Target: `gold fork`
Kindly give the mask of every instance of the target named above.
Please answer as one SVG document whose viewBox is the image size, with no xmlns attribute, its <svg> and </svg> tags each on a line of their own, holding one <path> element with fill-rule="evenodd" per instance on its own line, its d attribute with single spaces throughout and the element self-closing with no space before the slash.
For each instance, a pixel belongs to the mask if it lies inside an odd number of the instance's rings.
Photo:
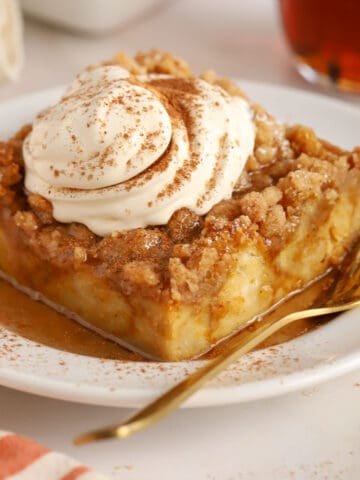
<svg viewBox="0 0 360 480">
<path fill-rule="evenodd" d="M 340 271 L 331 289 L 315 303 L 316 307 L 291 313 L 281 318 L 269 317 L 255 323 L 253 328 L 241 332 L 228 340 L 227 346 L 221 354 L 209 361 L 203 366 L 166 392 L 123 423 L 82 434 L 75 439 L 74 443 L 78 445 L 109 438 L 125 438 L 138 431 L 142 430 L 158 421 L 173 411 L 206 383 L 217 375 L 240 357 L 253 349 L 279 330 L 288 325 L 298 320 L 338 313 L 360 306 L 360 241 L 346 258 Z"/>
</svg>

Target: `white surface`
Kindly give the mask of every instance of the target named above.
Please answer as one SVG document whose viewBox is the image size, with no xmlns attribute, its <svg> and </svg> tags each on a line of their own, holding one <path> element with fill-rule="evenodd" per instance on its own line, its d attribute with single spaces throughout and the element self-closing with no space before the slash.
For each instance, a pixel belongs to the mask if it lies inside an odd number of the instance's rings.
<svg viewBox="0 0 360 480">
<path fill-rule="evenodd" d="M 37 345 L 8 334 L 0 334 L 0 384 L 52 397 L 101 405 L 126 406 L 136 406 L 148 401 L 169 387 L 196 367 L 193 361 L 173 364 L 133 363 L 102 360 L 76 355 Z M 358 310 L 344 314 L 338 319 L 307 335 L 273 349 L 253 353 L 243 358 L 206 388 L 189 400 L 191 406 L 228 404 L 274 396 L 322 382 L 360 367 L 360 332 L 358 321 Z M 346 104 L 289 88 L 245 82 L 240 84 L 251 98 L 267 107 L 277 118 L 287 121 L 297 121 L 313 126 L 319 135 L 331 139 L 339 145 L 350 148 L 357 142 L 358 132 L 354 125 L 360 125 L 360 111 Z M 36 113 L 56 101 L 64 89 L 60 87 L 3 103 L 0 109 L 0 137 L 6 137 L 20 125 L 32 119 Z M 11 348 L 16 342 L 16 349 Z"/>
<path fill-rule="evenodd" d="M 75 435 L 94 427 L 101 427 L 126 418 L 132 411 L 123 409 L 86 406 L 41 398 L 0 388 L 1 407 L 0 414 L 0 424 L 3 429 L 15 429 L 22 434 L 31 436 L 53 448 L 58 448 L 117 480 L 358 480 L 360 476 L 360 457 L 359 453 L 360 435 L 360 372 L 349 375 L 328 384 L 286 396 L 229 407 L 181 410 L 148 430 L 121 441 L 111 441 L 75 448 L 71 442 Z"/>
<path fill-rule="evenodd" d="M 142 17 L 105 36 L 97 37 L 77 36 L 38 22 L 27 22 L 25 26 L 25 66 L 21 79 L 15 84 L 5 84 L 0 90 L 0 101 L 12 96 L 60 84 L 67 84 L 73 77 L 74 73 L 79 71 L 89 64 L 111 57 L 115 52 L 122 50 L 131 53 L 156 47 L 171 51 L 185 58 L 197 72 L 212 68 L 225 75 L 254 80 L 303 88 L 313 91 L 314 87 L 307 84 L 298 74 L 293 67 L 290 54 L 281 30 L 276 0 L 187 0 L 172 0 L 152 10 Z M 338 95 L 346 101 L 360 104 L 360 96 Z"/>
<path fill-rule="evenodd" d="M 156 4 L 160 3 L 159 0 L 133 0 L 129 1 L 109 0 L 71 0 L 52 1 L 46 0 L 20 0 L 21 4 L 26 12 L 37 18 L 51 22 L 72 29 L 90 33 L 102 33 L 124 24 L 131 19 L 154 7 Z"/>
<path fill-rule="evenodd" d="M 180 411 L 152 429 L 122 442 L 105 443 L 74 449 L 69 442 L 72 436 L 91 427 L 101 426 L 125 417 L 130 412 L 121 409 L 85 406 L 46 399 L 0 388 L 0 428 L 15 430 L 68 453 L 117 479 L 132 480 L 194 479 L 199 480 L 358 480 L 360 476 L 360 386 L 360 370 L 330 383 L 301 393 L 235 406 Z M 68 82 L 72 75 L 86 64 L 111 56 L 114 50 L 123 49 L 131 52 L 147 46 L 163 46 L 185 57 L 200 70 L 212 67 L 227 75 L 311 89 L 295 72 L 278 26 L 275 0 L 222 0 L 185 0 L 176 2 L 146 18 L 106 37 L 96 38 L 77 37 L 62 31 L 52 30 L 47 26 L 31 23 L 26 26 L 26 63 L 23 75 L 18 84 L 6 84 L 0 88 L 0 100 L 33 90 Z M 359 97 L 343 96 L 346 101 L 360 104 Z"/>
</svg>

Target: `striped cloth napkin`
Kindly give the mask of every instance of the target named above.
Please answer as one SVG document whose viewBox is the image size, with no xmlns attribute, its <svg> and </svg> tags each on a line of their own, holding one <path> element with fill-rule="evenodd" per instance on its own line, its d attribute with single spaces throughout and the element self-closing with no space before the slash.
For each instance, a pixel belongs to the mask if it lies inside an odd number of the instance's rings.
<svg viewBox="0 0 360 480">
<path fill-rule="evenodd" d="M 88 468 L 82 465 L 78 462 L 60 453 L 51 450 L 31 440 L 12 433 L 0 431 L 0 480 L 103 480 L 107 479 L 103 476 L 93 472 Z"/>
</svg>

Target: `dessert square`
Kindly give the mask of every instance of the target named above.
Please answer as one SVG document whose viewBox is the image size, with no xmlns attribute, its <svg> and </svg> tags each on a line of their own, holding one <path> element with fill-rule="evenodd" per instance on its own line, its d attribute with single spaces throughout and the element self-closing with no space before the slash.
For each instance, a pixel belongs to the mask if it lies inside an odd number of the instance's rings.
<svg viewBox="0 0 360 480">
<path fill-rule="evenodd" d="M 346 151 L 318 138 L 311 129 L 299 125 L 289 126 L 277 121 L 260 106 L 253 103 L 232 81 L 218 77 L 211 70 L 195 77 L 185 62 L 169 54 L 153 51 L 132 58 L 119 54 L 104 64 L 92 66 L 80 73 L 57 104 L 40 113 L 32 125 L 23 127 L 14 137 L 0 146 L 0 274 L 30 294 L 94 329 L 151 358 L 176 361 L 199 356 L 225 337 L 231 335 L 282 300 L 339 264 L 357 237 L 360 225 L 360 207 L 358 202 L 360 150 Z"/>
</svg>

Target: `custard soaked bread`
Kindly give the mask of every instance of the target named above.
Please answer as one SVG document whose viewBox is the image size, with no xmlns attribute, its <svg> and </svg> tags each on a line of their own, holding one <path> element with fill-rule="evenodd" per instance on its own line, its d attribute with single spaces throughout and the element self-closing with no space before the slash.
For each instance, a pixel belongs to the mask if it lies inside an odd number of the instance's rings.
<svg viewBox="0 0 360 480">
<path fill-rule="evenodd" d="M 301 288 L 339 263 L 357 235 L 360 227 L 360 205 L 358 198 L 360 183 L 360 150 L 345 151 L 317 138 L 312 130 L 302 126 L 288 126 L 276 121 L 264 109 L 248 100 L 235 84 L 210 72 L 195 78 L 184 62 L 168 54 L 155 51 L 130 58 L 121 54 L 105 64 L 92 66 L 78 76 L 57 104 L 40 113 L 32 126 L 22 128 L 16 136 L 0 146 L 0 268 L 5 275 L 21 286 L 41 294 L 41 298 L 148 356 L 165 360 L 182 360 L 201 354 L 291 293 Z"/>
</svg>

